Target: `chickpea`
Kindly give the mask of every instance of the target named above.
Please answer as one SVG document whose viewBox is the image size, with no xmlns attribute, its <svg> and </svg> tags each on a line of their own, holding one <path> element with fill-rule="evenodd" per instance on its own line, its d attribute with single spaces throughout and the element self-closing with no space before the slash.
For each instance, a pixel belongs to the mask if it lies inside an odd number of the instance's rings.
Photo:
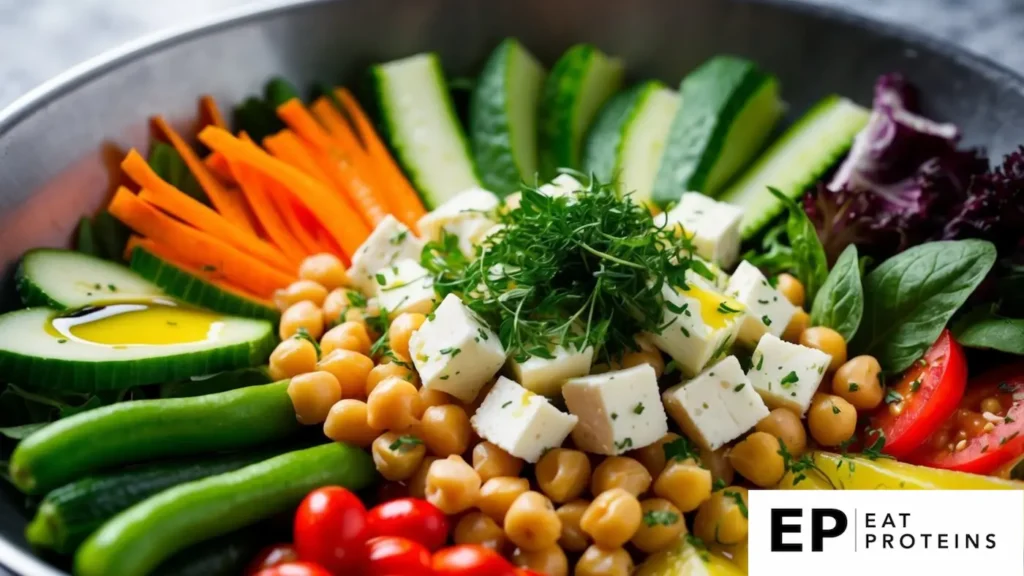
<svg viewBox="0 0 1024 576">
<path fill-rule="evenodd" d="M 343 287 L 349 283 L 347 272 L 341 260 L 329 253 L 321 253 L 305 257 L 299 268 L 299 277 L 316 282 L 331 290 Z"/>
<path fill-rule="evenodd" d="M 445 513 L 450 515 L 459 513 L 473 507 L 479 498 L 481 485 L 480 478 L 476 473 L 460 456 L 452 455 L 444 459 L 438 459 L 431 464 L 426 477 L 425 486 L 425 499 Z"/>
<path fill-rule="evenodd" d="M 378 430 L 388 430 L 400 432 L 410 429 L 419 419 L 423 412 L 418 391 L 412 384 L 399 378 L 389 378 L 378 385 L 369 395 L 367 400 L 368 410 L 368 422 L 371 427 Z"/>
<path fill-rule="evenodd" d="M 793 411 L 783 408 L 777 408 L 772 411 L 756 425 L 755 430 L 767 433 L 775 437 L 786 446 L 787 451 L 794 457 L 801 457 L 806 450 L 807 444 L 806 430 L 800 418 Z"/>
<path fill-rule="evenodd" d="M 278 309 L 283 311 L 295 304 L 302 301 L 309 301 L 317 306 L 321 306 L 325 300 L 328 293 L 327 289 L 318 283 L 310 280 L 297 280 L 284 289 L 280 290 L 276 290 L 273 294 L 273 300 Z"/>
<path fill-rule="evenodd" d="M 734 479 L 734 470 L 727 457 L 729 448 L 724 446 L 714 451 L 704 448 L 700 448 L 699 453 L 699 458 L 700 466 L 707 469 L 711 472 L 713 483 L 719 481 L 725 485 L 732 484 Z"/>
<path fill-rule="evenodd" d="M 747 489 L 735 486 L 730 486 L 714 493 L 710 499 L 701 506 L 694 521 L 694 534 L 706 542 L 715 542 L 728 545 L 739 543 L 746 539 L 748 531 L 747 509 L 748 494 Z"/>
<path fill-rule="evenodd" d="M 414 474 L 426 455 L 426 449 L 421 440 L 412 436 L 402 436 L 393 432 L 389 432 L 380 435 L 371 445 L 372 456 L 377 469 L 385 479 L 392 481 L 400 481 L 408 479 Z"/>
<path fill-rule="evenodd" d="M 419 329 L 426 320 L 426 315 L 418 313 L 402 313 L 392 321 L 388 332 L 389 344 L 392 350 L 404 357 L 410 357 L 409 350 L 409 340 L 413 332 Z"/>
<path fill-rule="evenodd" d="M 505 516 L 504 527 L 509 540 L 520 548 L 530 551 L 537 551 L 555 545 L 561 533 L 561 521 L 556 513 L 550 500 L 539 492 L 528 491 L 519 495 L 512 503 Z"/>
<path fill-rule="evenodd" d="M 782 339 L 786 341 L 795 343 L 799 341 L 801 335 L 810 325 L 810 317 L 808 313 L 802 309 L 798 309 L 789 322 L 782 335 Z"/>
<path fill-rule="evenodd" d="M 416 428 L 417 434 L 424 442 L 431 453 L 440 457 L 464 453 L 468 448 L 470 425 L 469 417 L 461 406 L 452 404 L 433 406 L 424 411 L 420 422 Z"/>
<path fill-rule="evenodd" d="M 336 378 L 328 372 L 317 371 L 299 375 L 292 378 L 288 386 L 287 391 L 295 410 L 298 421 L 305 425 L 319 424 L 325 421 L 331 408 L 341 399 L 341 387 Z"/>
<path fill-rule="evenodd" d="M 279 324 L 279 336 L 282 341 L 295 335 L 303 328 L 314 340 L 319 340 L 324 331 L 323 317 L 319 307 L 310 301 L 305 300 L 292 305 L 282 313 Z"/>
<path fill-rule="evenodd" d="M 457 399 L 446 393 L 433 388 L 421 387 L 419 393 L 422 405 L 424 409 L 436 406 L 442 406 L 457 403 Z"/>
<path fill-rule="evenodd" d="M 292 337 L 282 340 L 270 355 L 269 362 L 270 377 L 275 380 L 280 380 L 306 373 L 315 371 L 317 366 L 317 351 L 311 342 L 303 338 Z"/>
<path fill-rule="evenodd" d="M 678 434 L 669 432 L 659 440 L 647 446 L 629 452 L 628 456 L 640 462 L 648 471 L 652 478 L 658 476 L 666 466 L 666 457 L 664 445 L 676 441 L 682 437 Z"/>
<path fill-rule="evenodd" d="M 813 398 L 807 416 L 808 428 L 813 439 L 823 446 L 831 447 L 838 446 L 852 437 L 855 432 L 857 421 L 857 410 L 852 404 L 839 396 L 823 394 L 818 394 Z"/>
<path fill-rule="evenodd" d="M 587 487 L 591 473 L 590 459 L 583 451 L 556 448 L 546 452 L 536 464 L 534 472 L 538 485 L 542 491 L 556 503 L 563 503 L 579 497 Z"/>
<path fill-rule="evenodd" d="M 566 576 L 568 572 L 568 558 L 562 549 L 556 544 L 540 550 L 530 551 L 518 548 L 514 551 L 511 560 L 514 565 L 531 570 L 539 574 L 544 574 L 550 576 Z"/>
<path fill-rule="evenodd" d="M 643 521 L 631 540 L 632 544 L 645 553 L 651 554 L 667 548 L 677 542 L 680 536 L 686 532 L 686 526 L 685 521 L 680 510 L 667 500 L 660 498 L 653 498 L 641 501 L 641 507 L 643 514 Z"/>
<path fill-rule="evenodd" d="M 780 481 L 785 473 L 785 462 L 780 452 L 781 446 L 778 438 L 766 432 L 755 431 L 734 446 L 729 453 L 729 459 L 735 470 L 752 483 L 763 488 L 773 487 Z"/>
<path fill-rule="evenodd" d="M 701 467 L 692 459 L 685 460 L 675 460 L 669 463 L 655 481 L 653 490 L 654 494 L 671 502 L 682 512 L 689 512 L 698 508 L 702 502 L 706 501 L 711 495 L 713 483 L 711 471 Z"/>
<path fill-rule="evenodd" d="M 635 459 L 622 456 L 611 456 L 603 460 L 594 470 L 590 485 L 592 494 L 596 496 L 613 488 L 621 488 L 637 497 L 644 493 L 651 487 L 652 479 L 651 475 L 643 465 Z"/>
<path fill-rule="evenodd" d="M 419 467 L 407 482 L 408 496 L 421 499 L 425 499 L 426 478 L 432 463 L 439 459 L 432 456 L 425 456 Z"/>
<path fill-rule="evenodd" d="M 805 301 L 805 289 L 802 283 L 793 275 L 786 273 L 778 274 L 776 288 L 790 303 L 799 308 L 803 308 Z"/>
<path fill-rule="evenodd" d="M 611 488 L 595 497 L 581 517 L 580 528 L 591 537 L 597 545 L 607 548 L 620 547 L 632 538 L 642 522 L 642 509 L 636 496 L 622 488 Z"/>
<path fill-rule="evenodd" d="M 574 572 L 575 576 L 629 576 L 633 573 L 634 565 L 632 558 L 626 550 L 622 548 L 605 549 L 595 544 L 588 547 L 576 563 Z"/>
<path fill-rule="evenodd" d="M 483 546 L 495 551 L 501 553 L 507 543 L 507 539 L 503 529 L 492 518 L 478 511 L 471 511 L 460 518 L 453 531 L 453 539 L 456 544 L 475 544 Z"/>
<path fill-rule="evenodd" d="M 371 369 L 367 376 L 365 387 L 366 396 L 369 396 L 377 385 L 384 380 L 391 378 L 399 378 L 417 386 L 417 380 L 415 374 L 411 368 L 411 364 L 406 363 L 406 365 L 394 362 L 384 362 Z"/>
<path fill-rule="evenodd" d="M 364 312 L 361 308 L 354 306 L 351 302 L 350 293 L 355 293 L 345 289 L 339 288 L 329 292 L 322 305 L 322 312 L 325 326 L 331 326 L 346 321 L 355 321 L 365 324 Z"/>
<path fill-rule="evenodd" d="M 517 477 L 521 472 L 523 465 L 523 461 L 509 454 L 491 442 L 479 442 L 474 448 L 472 454 L 473 466 L 485 483 L 492 478 L 503 476 Z"/>
<path fill-rule="evenodd" d="M 863 355 L 852 358 L 839 367 L 832 380 L 832 391 L 843 398 L 859 411 L 869 411 L 878 407 L 883 400 L 885 393 L 880 379 L 881 367 L 878 360 L 871 356 Z"/>
<path fill-rule="evenodd" d="M 836 331 L 828 327 L 816 326 L 804 330 L 799 339 L 799 343 L 804 346 L 820 350 L 831 356 L 828 371 L 832 373 L 847 361 L 847 345 L 843 337 Z"/>
<path fill-rule="evenodd" d="M 368 356 L 372 344 L 364 324 L 358 322 L 346 321 L 328 330 L 323 336 L 320 343 L 323 354 L 328 354 L 336 350 L 349 350 Z"/>
<path fill-rule="evenodd" d="M 576 500 L 563 505 L 555 510 L 562 523 L 562 529 L 558 544 L 564 549 L 576 553 L 581 552 L 589 546 L 590 542 L 589 537 L 580 527 L 580 522 L 583 514 L 592 502 L 585 500 Z"/>
<path fill-rule="evenodd" d="M 531 490 L 528 479 L 508 476 L 500 476 L 488 479 L 481 487 L 477 507 L 484 513 L 500 524 L 504 524 L 505 517 L 513 502 L 521 495 Z"/>
<path fill-rule="evenodd" d="M 369 447 L 380 432 L 370 427 L 367 422 L 367 405 L 363 401 L 352 399 L 342 399 L 334 404 L 331 408 L 324 423 L 324 434 L 333 441 L 347 443 L 364 448 Z"/>
<path fill-rule="evenodd" d="M 348 350 L 339 349 L 323 355 L 315 368 L 333 374 L 341 385 L 343 398 L 366 399 L 365 382 L 369 373 L 373 368 L 373 361 L 368 356 Z"/>
</svg>

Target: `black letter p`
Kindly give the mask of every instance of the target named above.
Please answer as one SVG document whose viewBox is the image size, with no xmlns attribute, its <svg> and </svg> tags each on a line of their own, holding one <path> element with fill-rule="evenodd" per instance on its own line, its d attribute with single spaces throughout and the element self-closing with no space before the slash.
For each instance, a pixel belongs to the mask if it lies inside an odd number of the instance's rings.
<svg viewBox="0 0 1024 576">
<path fill-rule="evenodd" d="M 817 552 L 823 551 L 823 540 L 826 538 L 834 538 L 840 536 L 845 532 L 848 525 L 848 520 L 846 515 L 842 511 L 835 509 L 812 509 L 812 551 Z M 824 527 L 824 519 L 827 517 L 833 519 L 835 525 L 830 529 L 826 530 Z"/>
</svg>

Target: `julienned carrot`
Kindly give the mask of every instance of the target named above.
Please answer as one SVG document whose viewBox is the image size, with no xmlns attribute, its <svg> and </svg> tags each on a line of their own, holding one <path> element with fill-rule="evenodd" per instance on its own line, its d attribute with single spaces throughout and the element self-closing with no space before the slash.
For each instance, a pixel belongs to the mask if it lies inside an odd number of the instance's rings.
<svg viewBox="0 0 1024 576">
<path fill-rule="evenodd" d="M 317 163 L 308 153 L 306 148 L 298 137 L 288 129 L 281 131 L 274 135 L 264 138 L 263 145 L 272 155 L 294 166 L 324 184 L 331 185 L 329 178 Z"/>
<path fill-rule="evenodd" d="M 311 104 L 310 110 L 323 125 L 334 140 L 343 150 L 363 150 L 362 145 L 357 138 L 353 129 L 335 105 L 326 97 L 320 97 Z"/>
<path fill-rule="evenodd" d="M 389 203 L 396 218 L 415 230 L 416 222 L 427 212 L 418 194 L 395 162 L 388 149 L 375 130 L 372 123 L 357 101 L 346 88 L 337 88 L 335 94 L 345 107 L 345 111 L 355 126 L 359 137 L 363 143 L 368 154 L 373 160 L 377 168 L 377 172 L 382 175 L 384 183 L 388 188 Z"/>
<path fill-rule="evenodd" d="M 229 158 L 249 165 L 269 178 L 278 182 L 287 190 L 320 221 L 344 252 L 350 258 L 371 232 L 355 210 L 329 188 L 306 175 L 296 168 L 268 154 L 253 144 L 244 142 L 222 129 L 207 127 L 199 135 L 199 139 L 212 150 L 219 151 Z"/>
<path fill-rule="evenodd" d="M 326 152 L 336 150 L 335 144 L 326 130 L 307 110 L 300 100 L 294 98 L 281 105 L 276 109 L 277 114 L 294 132 L 314 146 L 318 150 Z"/>
<path fill-rule="evenodd" d="M 299 262 L 310 254 L 294 237 L 283 220 L 282 215 L 272 203 L 265 190 L 262 176 L 253 172 L 250 168 L 240 163 L 228 163 L 233 173 L 248 201 L 257 219 L 272 242 L 277 245 L 288 258 L 295 262 Z"/>
<path fill-rule="evenodd" d="M 210 95 L 203 95 L 200 99 L 199 104 L 200 112 L 200 116 L 206 124 L 212 125 L 226 130 L 228 126 L 216 103 L 215 99 Z"/>
<path fill-rule="evenodd" d="M 191 267 L 213 271 L 219 271 L 232 283 L 260 297 L 269 298 L 277 288 L 288 285 L 295 280 L 295 276 L 283 273 L 278 270 L 211 235 L 195 229 L 172 218 L 137 197 L 126 188 L 120 187 L 108 208 L 110 213 L 137 233 L 147 237 L 160 244 L 172 246 Z"/>
<path fill-rule="evenodd" d="M 206 167 L 192 149 L 161 116 L 154 116 L 153 122 L 169 141 L 183 159 L 191 172 L 205 192 L 216 210 L 234 224 L 251 233 L 255 233 L 251 216 L 243 198 L 237 190 L 230 190 L 223 186 Z"/>
<path fill-rule="evenodd" d="M 264 178 L 266 190 L 271 201 L 281 215 L 286 226 L 298 243 L 310 254 L 325 252 L 341 255 L 345 261 L 347 257 L 343 250 L 338 247 L 336 241 L 330 244 L 319 242 L 313 231 L 326 233 L 318 221 L 301 203 L 296 201 L 294 197 L 282 188 L 280 184 L 268 178 Z"/>
<path fill-rule="evenodd" d="M 265 242 L 251 233 L 242 230 L 213 210 L 185 194 L 159 177 L 133 148 L 125 158 L 121 165 L 123 171 L 142 188 L 146 189 L 142 199 L 158 207 L 197 229 L 208 233 L 220 239 L 239 250 L 247 253 L 289 274 L 296 269 L 301 258 L 292 259 L 276 247 Z"/>
<path fill-rule="evenodd" d="M 235 183 L 234 178 L 226 159 L 222 154 L 214 152 L 208 155 L 207 158 L 203 161 L 207 168 L 218 178 L 224 182 L 229 183 Z"/>
</svg>

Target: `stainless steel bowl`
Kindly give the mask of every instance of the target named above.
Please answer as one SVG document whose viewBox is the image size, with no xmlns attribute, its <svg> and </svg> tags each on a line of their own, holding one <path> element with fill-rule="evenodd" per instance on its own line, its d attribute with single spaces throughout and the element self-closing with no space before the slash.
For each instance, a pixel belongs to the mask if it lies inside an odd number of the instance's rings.
<svg viewBox="0 0 1024 576">
<path fill-rule="evenodd" d="M 838 12 L 775 0 L 750 2 L 714 0 L 284 0 L 232 12 L 206 23 L 144 39 L 88 62 L 33 91 L 0 114 L 0 266 L 6 279 L 19 254 L 30 247 L 65 245 L 79 217 L 100 207 L 117 181 L 116 165 L 125 150 L 146 145 L 149 115 L 160 112 L 184 127 L 194 118 L 197 95 L 207 92 L 226 104 L 258 90 L 269 76 L 280 74 L 303 86 L 317 80 L 357 83 L 367 64 L 426 50 L 438 50 L 451 74 L 472 74 L 500 38 L 515 35 L 548 64 L 570 44 L 586 40 L 627 59 L 629 75 L 635 79 L 655 77 L 674 85 L 686 72 L 711 55 L 730 52 L 754 59 L 778 75 L 792 111 L 801 111 L 822 95 L 834 91 L 868 104 L 874 77 L 889 71 L 904 71 L 919 87 L 928 113 L 963 126 L 966 143 L 984 146 L 996 157 L 1024 140 L 1024 80 L 994 64 L 919 35 Z M 28 553 L 22 534 L 25 523 L 24 499 L 5 484 L 0 499 L 0 562 L 23 575 L 58 575 L 63 573 Z M 0 294 L 0 310 L 16 305 L 9 280 Z"/>
</svg>

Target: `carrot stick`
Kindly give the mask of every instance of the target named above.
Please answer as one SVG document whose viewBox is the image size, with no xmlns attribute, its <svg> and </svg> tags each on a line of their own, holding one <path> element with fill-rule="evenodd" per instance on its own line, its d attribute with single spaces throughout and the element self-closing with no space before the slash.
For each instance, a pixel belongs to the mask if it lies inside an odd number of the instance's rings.
<svg viewBox="0 0 1024 576">
<path fill-rule="evenodd" d="M 310 110 L 328 131 L 335 141 L 344 151 L 357 150 L 362 151 L 363 148 L 349 123 L 333 103 L 325 97 L 319 97 L 311 106 Z"/>
<path fill-rule="evenodd" d="M 305 250 L 303 246 L 296 240 L 289 230 L 276 206 L 271 201 L 264 186 L 262 176 L 255 173 L 248 167 L 236 162 L 230 162 L 230 166 L 257 219 L 272 242 L 277 245 L 286 256 L 292 261 L 298 263 L 312 253 Z"/>
<path fill-rule="evenodd" d="M 268 154 L 253 144 L 242 142 L 226 131 L 213 127 L 208 127 L 199 134 L 199 139 L 212 149 L 223 153 L 230 159 L 234 159 L 250 166 L 279 183 L 287 190 L 307 209 L 314 214 L 350 259 L 370 232 L 358 214 L 344 199 L 340 198 L 327 187 L 288 164 Z"/>
<path fill-rule="evenodd" d="M 208 155 L 206 159 L 203 161 L 207 168 L 217 177 L 224 182 L 235 183 L 234 178 L 226 159 L 222 154 L 215 152 Z"/>
<path fill-rule="evenodd" d="M 273 204 L 281 214 L 284 222 L 294 238 L 308 253 L 313 254 L 327 251 L 341 256 L 343 260 L 348 260 L 342 249 L 327 250 L 328 245 L 318 241 L 313 232 L 324 230 L 315 217 L 286 191 L 282 190 L 281 184 L 269 179 L 265 179 L 269 198 Z M 331 244 L 337 247 L 337 242 Z"/>
<path fill-rule="evenodd" d="M 190 170 L 210 199 L 215 209 L 227 219 L 244 230 L 254 234 L 252 219 L 240 193 L 226 188 L 220 183 L 206 167 L 188 144 L 173 129 L 161 116 L 155 116 L 152 121 L 171 143 L 181 156 Z"/>
<path fill-rule="evenodd" d="M 302 102 L 294 98 L 277 107 L 276 111 L 278 116 L 296 133 L 320 151 L 333 151 L 337 149 L 326 129 L 308 112 Z"/>
<path fill-rule="evenodd" d="M 300 259 L 290 260 L 283 252 L 252 234 L 241 230 L 215 211 L 185 194 L 159 177 L 136 151 L 132 149 L 121 164 L 122 170 L 141 187 L 145 189 L 145 195 L 141 195 L 142 199 L 164 210 L 195 228 L 218 238 L 239 250 L 247 253 L 287 273 L 296 270 Z"/>
<path fill-rule="evenodd" d="M 204 125 L 211 125 L 228 130 L 228 126 L 216 103 L 215 99 L 210 95 L 203 95 L 199 100 L 200 118 L 204 120 Z"/>
<path fill-rule="evenodd" d="M 314 159 L 308 154 L 304 145 L 294 133 L 287 129 L 281 131 L 274 135 L 264 138 L 263 143 L 265 148 L 273 155 L 303 171 L 310 176 L 325 184 L 330 185 L 330 180 Z"/>
<path fill-rule="evenodd" d="M 394 216 L 414 230 L 417 221 L 427 212 L 418 194 L 395 162 L 388 149 L 374 129 L 372 123 L 357 101 L 346 88 L 339 88 L 334 91 L 355 126 L 359 137 L 363 142 L 368 154 L 372 158 L 388 189 L 390 202 Z"/>
<path fill-rule="evenodd" d="M 191 266 L 210 271 L 219 271 L 233 283 L 261 297 L 269 298 L 277 288 L 289 285 L 296 277 L 286 274 L 210 235 L 175 220 L 137 197 L 126 188 L 120 187 L 108 208 L 111 214 L 138 233 L 147 237 L 160 244 L 172 246 Z"/>
</svg>

